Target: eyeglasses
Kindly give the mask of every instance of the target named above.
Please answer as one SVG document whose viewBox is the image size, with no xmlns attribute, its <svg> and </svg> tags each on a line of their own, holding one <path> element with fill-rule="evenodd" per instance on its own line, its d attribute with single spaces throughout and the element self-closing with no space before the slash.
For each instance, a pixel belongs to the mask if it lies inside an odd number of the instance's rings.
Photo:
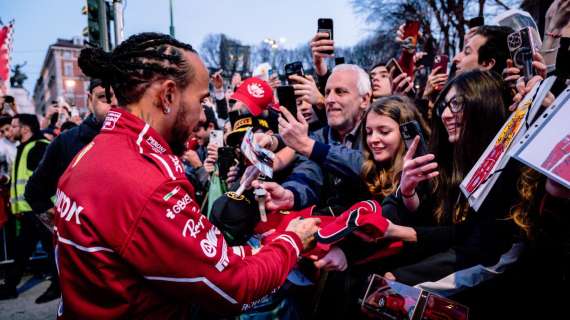
<svg viewBox="0 0 570 320">
<path fill-rule="evenodd" d="M 463 111 L 464 103 L 464 98 L 461 96 L 454 96 L 448 101 L 443 101 L 441 102 L 436 110 L 437 117 L 441 117 L 445 109 L 449 107 L 451 112 L 454 113 L 458 113 L 462 111 Z"/>
</svg>

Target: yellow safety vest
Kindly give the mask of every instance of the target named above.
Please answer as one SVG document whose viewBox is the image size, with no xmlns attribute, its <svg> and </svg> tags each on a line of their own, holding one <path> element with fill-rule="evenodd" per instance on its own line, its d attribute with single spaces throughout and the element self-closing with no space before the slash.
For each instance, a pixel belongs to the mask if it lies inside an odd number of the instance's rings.
<svg viewBox="0 0 570 320">
<path fill-rule="evenodd" d="M 24 197 L 26 184 L 34 172 L 28 169 L 27 163 L 28 161 L 28 154 L 37 143 L 50 143 L 44 139 L 39 139 L 26 144 L 23 149 L 18 162 L 13 164 L 11 171 L 11 183 L 10 194 L 11 212 L 14 214 L 18 214 L 33 211 L 27 202 Z"/>
</svg>

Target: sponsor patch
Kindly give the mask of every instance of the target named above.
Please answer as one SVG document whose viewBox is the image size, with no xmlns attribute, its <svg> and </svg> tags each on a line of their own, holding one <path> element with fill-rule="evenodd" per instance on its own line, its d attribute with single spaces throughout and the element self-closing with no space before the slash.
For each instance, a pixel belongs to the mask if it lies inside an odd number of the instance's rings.
<svg viewBox="0 0 570 320">
<path fill-rule="evenodd" d="M 176 186 L 176 187 L 164 196 L 163 199 L 164 201 L 168 201 L 171 197 L 177 194 L 180 190 L 181 189 L 180 186 Z"/>
<path fill-rule="evenodd" d="M 114 111 L 109 111 L 104 122 L 101 130 L 112 130 L 114 129 L 117 122 L 121 116 L 121 113 Z"/>
<path fill-rule="evenodd" d="M 152 150 L 156 153 L 161 154 L 165 152 L 166 152 L 166 148 L 161 145 L 158 141 L 151 136 L 148 136 L 146 140 L 145 140 L 150 146 Z"/>
</svg>

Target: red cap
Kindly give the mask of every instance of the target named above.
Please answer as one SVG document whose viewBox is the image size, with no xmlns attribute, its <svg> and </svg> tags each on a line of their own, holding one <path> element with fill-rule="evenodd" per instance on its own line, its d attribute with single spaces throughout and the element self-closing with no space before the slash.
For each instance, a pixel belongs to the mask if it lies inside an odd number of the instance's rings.
<svg viewBox="0 0 570 320">
<path fill-rule="evenodd" d="M 253 77 L 245 80 L 235 91 L 230 98 L 240 101 L 246 105 L 253 116 L 259 116 L 263 111 L 268 109 L 273 102 L 273 91 L 267 82 L 255 77 Z"/>
</svg>

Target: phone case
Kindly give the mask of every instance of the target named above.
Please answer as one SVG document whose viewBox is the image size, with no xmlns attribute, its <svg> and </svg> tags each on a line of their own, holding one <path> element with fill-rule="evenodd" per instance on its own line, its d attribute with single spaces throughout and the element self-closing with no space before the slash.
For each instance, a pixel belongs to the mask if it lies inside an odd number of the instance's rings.
<svg viewBox="0 0 570 320">
<path fill-rule="evenodd" d="M 524 76 L 527 81 L 534 75 L 534 71 L 532 65 L 532 56 L 534 52 L 534 44 L 531 32 L 529 26 L 519 31 L 514 32 L 508 35 L 507 42 L 511 57 L 515 66 L 523 71 Z"/>
<path fill-rule="evenodd" d="M 401 135 L 405 142 L 406 148 L 408 150 L 413 141 L 416 136 L 420 136 L 420 141 L 417 147 L 414 157 L 418 157 L 427 154 L 427 146 L 420 126 L 417 121 L 411 121 L 400 125 L 400 131 Z"/>
</svg>

